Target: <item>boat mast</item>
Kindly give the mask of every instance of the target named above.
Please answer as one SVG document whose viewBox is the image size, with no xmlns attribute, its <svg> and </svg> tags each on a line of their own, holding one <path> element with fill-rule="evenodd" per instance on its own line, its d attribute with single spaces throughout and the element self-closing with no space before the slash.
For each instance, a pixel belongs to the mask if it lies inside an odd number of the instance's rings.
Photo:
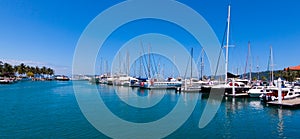
<svg viewBox="0 0 300 139">
<path fill-rule="evenodd" d="M 150 64 L 151 60 L 150 62 L 150 44 L 148 47 L 148 78 L 151 78 L 150 71 L 150 66 L 151 68 Z"/>
<path fill-rule="evenodd" d="M 252 75 L 252 66 L 251 61 L 252 63 L 251 58 L 251 51 L 250 40 L 248 43 L 248 51 L 246 59 L 246 64 L 243 77 L 245 80 L 246 74 L 247 76 L 247 72 L 248 62 L 249 64 L 249 71 L 250 71 L 248 80 L 251 81 L 252 79 L 251 75 L 252 77 L 251 73 Z"/>
<path fill-rule="evenodd" d="M 202 81 L 203 80 L 203 76 L 204 64 L 204 50 L 202 47 L 201 58 L 201 66 L 200 71 L 201 69 L 200 73 L 200 77 Z"/>
<path fill-rule="evenodd" d="M 106 69 L 104 69 L 106 73 L 107 76 L 109 76 L 108 66 L 108 62 L 109 61 L 105 60 L 105 67 L 104 68 Z"/>
<path fill-rule="evenodd" d="M 104 75 L 103 70 L 103 58 L 101 56 L 100 61 L 100 77 L 103 73 Z"/>
<path fill-rule="evenodd" d="M 142 55 L 140 51 L 139 65 L 139 77 L 143 76 L 142 75 Z"/>
<path fill-rule="evenodd" d="M 225 82 L 227 82 L 227 77 L 228 79 L 227 75 L 228 69 L 228 54 L 229 40 L 230 26 L 230 10 L 231 8 L 229 4 L 228 8 L 228 12 L 227 27 L 226 41 L 226 45 L 225 47 L 226 51 L 225 58 Z"/>
<path fill-rule="evenodd" d="M 193 62 L 193 47 L 191 50 L 191 68 L 190 79 L 192 82 L 192 78 L 193 66 L 192 68 Z"/>
<path fill-rule="evenodd" d="M 122 66 L 121 61 L 121 56 L 120 51 L 118 55 L 119 57 L 119 74 L 121 74 L 121 64 Z"/>
<path fill-rule="evenodd" d="M 174 68 L 172 68 L 172 78 L 174 78 L 175 74 Z M 176 64 L 175 60 L 176 60 L 174 55 L 173 57 L 173 62 L 174 66 L 176 65 L 175 62 Z"/>
<path fill-rule="evenodd" d="M 250 42 L 249 40 L 248 47 L 249 55 L 250 61 L 249 59 L 249 64 L 250 68 L 249 66 L 250 69 L 249 78 L 251 84 L 252 78 L 252 64 L 251 51 L 251 47 Z"/>
<path fill-rule="evenodd" d="M 129 77 L 130 71 L 130 58 L 128 50 L 127 49 L 127 53 L 126 56 L 127 54 L 126 58 L 127 62 L 126 60 L 127 67 L 126 72 L 128 73 L 126 73 Z"/>
<path fill-rule="evenodd" d="M 260 79 L 259 74 L 260 74 L 259 67 L 259 61 L 257 56 L 257 68 L 256 66 L 258 74 L 257 75 L 257 80 L 259 80 Z"/>
<path fill-rule="evenodd" d="M 270 54 L 271 66 L 270 64 L 271 68 L 271 82 L 273 86 L 274 77 L 273 75 L 274 73 L 274 71 L 273 67 L 274 69 L 273 57 L 272 46 L 270 46 Z"/>
</svg>

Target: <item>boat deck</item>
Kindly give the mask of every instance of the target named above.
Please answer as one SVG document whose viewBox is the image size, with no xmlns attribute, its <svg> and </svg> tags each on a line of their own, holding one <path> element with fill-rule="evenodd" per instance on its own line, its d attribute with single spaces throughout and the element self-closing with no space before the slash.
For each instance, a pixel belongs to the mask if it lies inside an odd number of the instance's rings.
<svg viewBox="0 0 300 139">
<path fill-rule="evenodd" d="M 275 105 L 284 106 L 296 106 L 300 105 L 300 98 L 296 98 L 294 99 L 282 100 L 282 101 L 281 105 L 280 103 L 277 102 L 279 101 L 275 101 L 267 102 L 267 104 Z"/>
</svg>

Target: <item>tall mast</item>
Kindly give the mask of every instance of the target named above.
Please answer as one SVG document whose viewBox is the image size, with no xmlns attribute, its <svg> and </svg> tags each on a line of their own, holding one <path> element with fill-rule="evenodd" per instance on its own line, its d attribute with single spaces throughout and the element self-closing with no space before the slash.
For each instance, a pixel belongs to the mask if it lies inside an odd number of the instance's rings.
<svg viewBox="0 0 300 139">
<path fill-rule="evenodd" d="M 148 47 L 148 78 L 151 78 L 150 69 L 151 66 L 150 63 L 151 65 L 150 61 L 151 63 L 150 58 L 150 44 Z"/>
<path fill-rule="evenodd" d="M 257 80 L 259 80 L 260 79 L 259 74 L 260 74 L 259 67 L 259 61 L 257 56 L 257 72 L 258 72 L 257 76 Z"/>
<path fill-rule="evenodd" d="M 271 85 L 273 85 L 273 82 L 274 78 L 273 77 L 273 69 L 274 71 L 273 66 L 274 66 L 273 61 L 273 57 L 272 46 L 270 46 L 270 54 L 268 64 L 268 72 L 269 70 L 270 71 L 270 78 L 269 76 L 270 82 L 271 83 L 272 83 Z M 270 66 L 271 68 L 271 72 L 270 70 Z"/>
<path fill-rule="evenodd" d="M 126 63 L 127 65 L 126 70 L 126 74 L 129 75 L 130 73 L 130 58 L 128 50 L 127 49 L 126 58 Z"/>
<path fill-rule="evenodd" d="M 105 71 L 108 77 L 110 72 L 108 66 L 108 62 L 109 61 L 105 60 Z"/>
<path fill-rule="evenodd" d="M 249 60 L 249 64 L 250 68 L 249 66 L 250 70 L 249 77 L 250 83 L 252 79 L 252 62 L 251 53 L 251 49 L 250 40 L 248 44 L 249 57 L 250 59 Z"/>
<path fill-rule="evenodd" d="M 201 69 L 200 73 L 200 77 L 202 81 L 203 79 L 202 80 L 203 76 L 204 64 L 204 50 L 202 47 L 201 58 L 201 66 L 200 71 Z"/>
<path fill-rule="evenodd" d="M 249 80 L 251 81 L 252 77 L 251 78 L 252 74 L 251 76 L 252 72 L 252 65 L 251 61 L 252 63 L 251 58 L 251 51 L 250 40 L 248 43 L 248 51 L 246 59 L 246 64 L 244 72 L 244 76 L 243 74 L 244 77 L 242 78 L 245 78 L 247 74 L 247 70 L 248 64 L 249 62 L 249 71 L 250 71 L 248 79 Z"/>
<path fill-rule="evenodd" d="M 143 76 L 142 75 L 142 55 L 140 51 L 139 65 L 139 77 Z"/>
<path fill-rule="evenodd" d="M 225 47 L 226 51 L 225 58 L 225 82 L 227 82 L 227 77 L 228 79 L 227 75 L 228 69 L 228 54 L 229 40 L 230 26 L 230 8 L 231 8 L 229 4 L 228 8 L 228 12 L 227 27 L 226 41 L 226 45 Z"/>
<path fill-rule="evenodd" d="M 103 58 L 101 56 L 100 61 L 100 77 L 103 73 Z"/>
<path fill-rule="evenodd" d="M 273 86 L 274 77 L 273 76 L 274 72 L 272 71 L 274 71 L 274 67 L 273 58 L 272 46 L 270 46 L 270 53 L 271 67 L 271 81 Z"/>
<path fill-rule="evenodd" d="M 174 68 L 172 68 L 172 78 L 174 78 L 175 74 Z M 173 56 L 173 62 L 174 66 L 176 65 L 175 62 L 176 64 L 175 60 L 175 56 Z"/>
<path fill-rule="evenodd" d="M 192 68 L 193 62 L 193 47 L 191 50 L 191 68 L 190 79 L 192 82 L 192 78 L 193 66 Z"/>
<path fill-rule="evenodd" d="M 118 57 L 119 55 L 119 74 L 121 74 L 121 64 L 122 66 L 121 61 L 121 56 L 120 51 Z"/>
</svg>

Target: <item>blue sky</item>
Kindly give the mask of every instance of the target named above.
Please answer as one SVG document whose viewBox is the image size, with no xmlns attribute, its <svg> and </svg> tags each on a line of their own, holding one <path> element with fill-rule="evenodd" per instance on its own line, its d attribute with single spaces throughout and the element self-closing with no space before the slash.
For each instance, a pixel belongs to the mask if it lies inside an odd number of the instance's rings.
<svg viewBox="0 0 300 139">
<path fill-rule="evenodd" d="M 76 1 L 44 0 L 46 1 L 28 0 L 2 0 L 0 3 L 0 31 L 0 60 L 17 63 L 22 62 L 39 65 L 47 65 L 56 69 L 56 74 L 70 74 L 74 52 L 78 40 L 85 27 L 99 14 L 106 9 L 122 1 L 112 0 Z M 252 60 L 254 67 L 258 64 L 261 70 L 266 70 L 268 61 L 270 44 L 273 48 L 275 69 L 282 69 L 288 66 L 299 65 L 300 39 L 300 21 L 298 13 L 300 13 L 300 1 L 292 0 L 231 0 L 232 9 L 231 16 L 231 24 L 230 43 L 235 46 L 230 49 L 229 70 L 235 72 L 239 69 L 240 73 L 244 70 L 246 59 L 248 41 L 251 41 Z M 192 8 L 204 17 L 213 29 L 221 42 L 226 24 L 228 0 L 180 0 L 179 2 L 183 3 Z M 118 37 L 111 39 L 111 44 L 117 44 L 129 38 L 118 34 Z M 172 35 L 172 30 L 159 32 Z M 128 25 L 127 29 L 134 33 L 134 28 Z M 190 49 L 195 44 L 189 43 L 186 49 Z M 117 52 L 118 47 L 110 49 Z M 159 30 L 159 24 L 154 29 Z M 154 31 L 150 29 L 144 32 Z M 161 30 L 166 29 L 161 26 Z M 256 72 L 256 68 L 252 69 Z M 140 24 L 136 27 L 143 25 Z"/>
</svg>

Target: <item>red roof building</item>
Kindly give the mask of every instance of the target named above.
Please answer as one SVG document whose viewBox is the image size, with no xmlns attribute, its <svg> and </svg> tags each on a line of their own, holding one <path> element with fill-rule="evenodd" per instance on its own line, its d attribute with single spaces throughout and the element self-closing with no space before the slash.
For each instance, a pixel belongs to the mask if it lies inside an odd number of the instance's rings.
<svg viewBox="0 0 300 139">
<path fill-rule="evenodd" d="M 300 71 L 300 65 L 296 66 L 292 66 L 284 69 L 286 71 L 290 70 L 293 71 Z"/>
</svg>

